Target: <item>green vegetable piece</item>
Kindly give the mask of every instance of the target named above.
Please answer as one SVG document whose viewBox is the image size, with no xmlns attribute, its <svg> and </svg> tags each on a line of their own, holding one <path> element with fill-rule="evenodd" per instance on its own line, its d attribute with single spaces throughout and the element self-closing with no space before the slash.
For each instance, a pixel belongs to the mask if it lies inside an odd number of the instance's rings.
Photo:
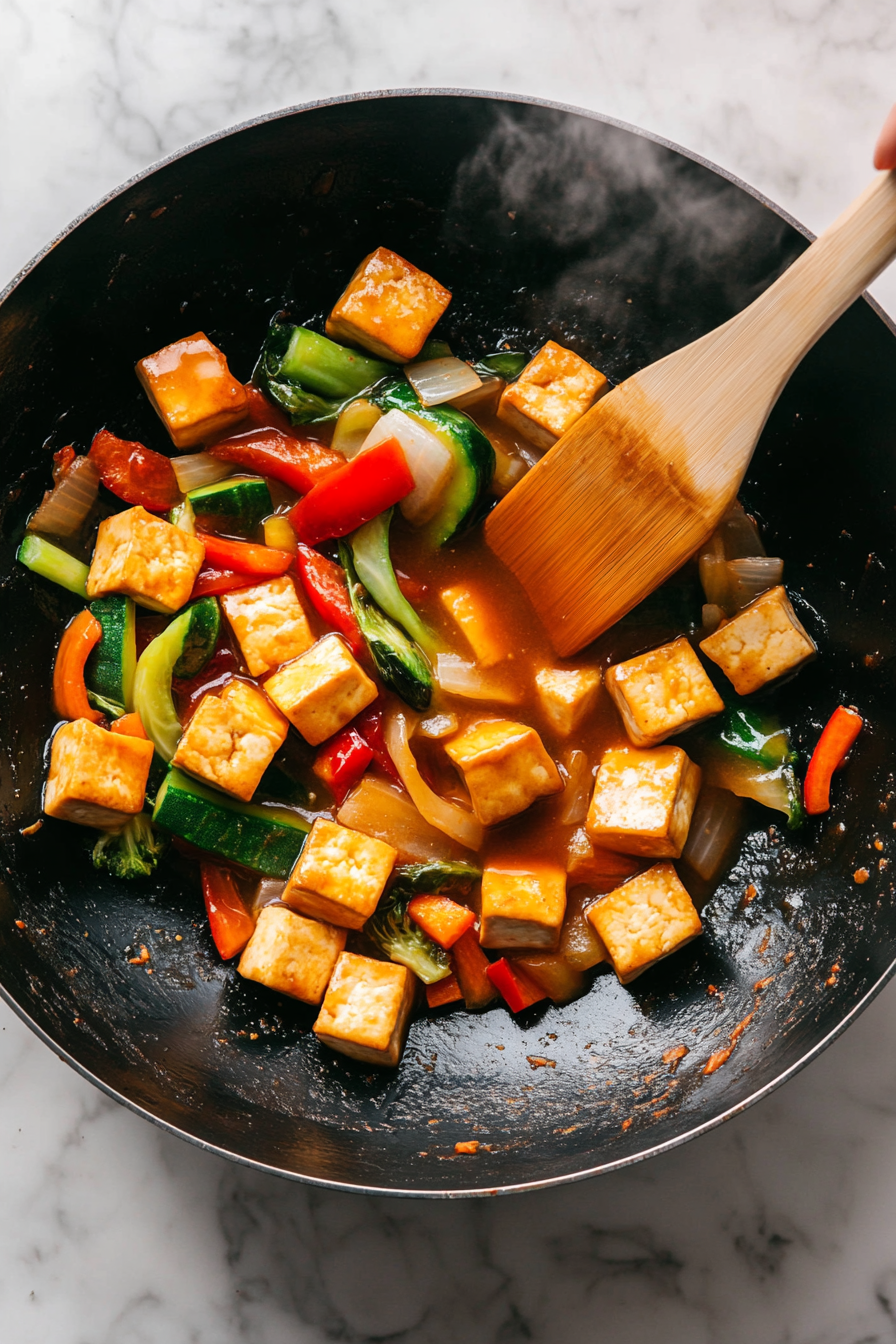
<svg viewBox="0 0 896 1344">
<path fill-rule="evenodd" d="M 451 972 L 451 965 L 447 952 L 436 944 L 408 915 L 409 896 L 394 888 L 382 898 L 377 909 L 365 925 L 365 933 L 390 960 L 407 967 L 425 984 L 433 984 L 447 977 Z"/>
<path fill-rule="evenodd" d="M 776 720 L 768 716 L 764 716 L 752 709 L 735 707 L 727 710 L 722 718 L 718 738 L 724 746 L 739 755 L 773 769 L 779 766 L 792 764 L 799 758 L 790 743 L 788 730 L 780 728 Z"/>
<path fill-rule="evenodd" d="M 168 521 L 174 526 L 190 535 L 196 536 L 196 525 L 194 512 L 188 497 L 169 511 Z"/>
<path fill-rule="evenodd" d="M 156 833 L 149 816 L 142 812 L 131 818 L 122 831 L 101 834 L 94 847 L 92 857 L 95 868 L 107 871 L 117 877 L 129 880 L 152 875 L 166 846 L 165 840 Z"/>
<path fill-rule="evenodd" d="M 785 813 L 789 829 L 797 829 L 805 820 L 801 787 L 794 770 L 794 763 L 799 757 L 791 746 L 788 731 L 780 727 L 776 719 L 752 709 L 731 706 L 720 719 L 714 720 L 692 738 L 691 753 L 705 771 L 705 783 L 728 789 L 739 796 L 751 798 L 763 805 Z"/>
<path fill-rule="evenodd" d="M 267 482 L 260 478 L 246 477 L 232 477 L 209 485 L 196 488 L 188 493 L 186 502 L 191 508 L 194 515 L 209 515 L 216 519 L 229 522 L 245 534 L 253 534 L 263 520 L 273 512 L 273 504 Z"/>
<path fill-rule="evenodd" d="M 86 601 L 86 586 L 89 569 L 87 565 L 38 535 L 29 532 L 18 548 L 16 559 L 33 572 L 57 584 Z"/>
<path fill-rule="evenodd" d="M 85 669 L 85 683 L 93 701 L 104 712 L 114 711 L 113 717 L 118 717 L 134 708 L 134 682 L 136 667 L 136 637 L 135 604 L 131 598 L 118 595 L 111 595 L 91 601 L 90 610 L 102 627 L 101 639 L 89 656 Z"/>
<path fill-rule="evenodd" d="M 425 343 L 413 362 L 423 362 L 443 358 L 451 357 L 453 353 L 451 346 L 443 340 L 429 338 Z"/>
<path fill-rule="evenodd" d="M 205 851 L 270 877 L 287 879 L 303 847 L 310 825 L 300 816 L 281 807 L 241 803 L 200 783 L 172 767 L 158 792 L 153 815 L 154 822 L 169 832 Z"/>
<path fill-rule="evenodd" d="M 417 418 L 435 433 L 450 450 L 455 460 L 455 467 L 437 514 L 419 533 L 433 546 L 440 546 L 480 520 L 487 506 L 487 495 L 495 468 L 495 453 L 489 440 L 472 420 L 461 411 L 447 406 L 424 408 L 410 384 L 405 379 L 395 379 L 370 397 L 384 411 L 399 409 Z"/>
<path fill-rule="evenodd" d="M 258 785 L 257 793 L 261 795 L 269 795 L 276 799 L 302 806 L 307 806 L 310 800 L 307 788 L 303 782 L 294 779 L 277 765 L 272 763 L 265 770 Z"/>
<path fill-rule="evenodd" d="M 298 326 L 292 328 L 288 344 L 277 371 L 279 377 L 299 385 L 309 391 L 325 397 L 340 398 L 355 396 L 392 372 L 394 366 L 343 346 L 309 329 Z"/>
<path fill-rule="evenodd" d="M 516 379 L 530 361 L 528 353 L 524 351 L 499 351 L 488 355 L 473 363 L 473 369 L 482 378 L 493 376 L 498 376 L 510 381 Z"/>
<path fill-rule="evenodd" d="M 391 507 L 354 533 L 349 542 L 357 575 L 371 596 L 384 612 L 400 625 L 408 635 L 426 649 L 432 651 L 440 645 L 434 632 L 427 626 L 401 591 L 397 581 L 391 559 L 389 545 L 389 532 L 393 511 Z"/>
<path fill-rule="evenodd" d="M 393 871 L 392 891 L 398 890 L 409 898 L 419 894 L 461 895 L 468 896 L 476 883 L 482 878 L 481 870 L 467 863 L 434 860 L 415 864 L 398 866 Z"/>
<path fill-rule="evenodd" d="M 169 626 L 146 647 L 137 664 L 134 686 L 134 707 L 149 738 L 164 761 L 170 761 L 175 753 L 181 734 L 181 725 L 175 709 L 171 687 L 172 675 L 192 677 L 201 670 L 214 650 L 220 624 L 220 615 L 216 599 L 210 596 L 201 599 L 176 617 Z"/>
<path fill-rule="evenodd" d="M 220 608 L 215 597 L 210 595 L 199 599 L 187 609 L 190 618 L 184 638 L 182 652 L 173 669 L 173 675 L 179 678 L 190 678 L 202 671 L 214 653 L 220 631 Z"/>
<path fill-rule="evenodd" d="M 433 684 L 431 667 L 425 655 L 411 639 L 373 603 L 363 585 L 358 581 L 349 547 L 343 542 L 339 542 L 340 560 L 346 573 L 349 595 L 354 614 L 383 683 L 415 709 L 422 710 L 430 706 Z"/>
</svg>

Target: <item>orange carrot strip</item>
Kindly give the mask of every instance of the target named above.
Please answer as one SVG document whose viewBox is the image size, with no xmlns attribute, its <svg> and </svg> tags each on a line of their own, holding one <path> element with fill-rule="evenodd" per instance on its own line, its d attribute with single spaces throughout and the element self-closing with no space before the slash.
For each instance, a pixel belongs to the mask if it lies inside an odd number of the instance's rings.
<svg viewBox="0 0 896 1344">
<path fill-rule="evenodd" d="M 112 732 L 137 738 L 149 740 L 138 714 L 133 712 L 124 715 L 112 722 L 111 727 Z"/>
<path fill-rule="evenodd" d="M 412 898 L 408 906 L 408 914 L 430 938 L 444 949 L 450 949 L 475 922 L 474 912 L 445 896 L 435 895 L 423 895 Z"/>
<path fill-rule="evenodd" d="M 426 986 L 426 996 L 429 1009 L 464 999 L 456 975 L 452 974 L 437 982 Z"/>
<path fill-rule="evenodd" d="M 53 697 L 56 713 L 62 718 L 69 720 L 85 718 L 96 724 L 102 722 L 104 716 L 90 706 L 84 679 L 84 669 L 89 654 L 102 637 L 102 625 L 85 607 L 65 629 L 56 657 L 53 676 Z"/>
</svg>

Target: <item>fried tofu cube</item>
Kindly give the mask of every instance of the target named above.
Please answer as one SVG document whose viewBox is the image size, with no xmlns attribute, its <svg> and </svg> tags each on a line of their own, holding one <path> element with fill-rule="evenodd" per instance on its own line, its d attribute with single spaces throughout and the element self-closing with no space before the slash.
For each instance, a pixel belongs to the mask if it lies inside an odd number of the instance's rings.
<svg viewBox="0 0 896 1344">
<path fill-rule="evenodd" d="M 247 668 L 253 677 L 261 676 L 304 653 L 315 641 L 304 610 L 298 598 L 294 581 L 288 574 L 258 585 L 225 594 L 220 598 L 221 605 L 240 646 Z"/>
<path fill-rule="evenodd" d="M 214 441 L 246 417 L 248 410 L 246 388 L 231 374 L 225 355 L 201 332 L 197 332 L 142 359 L 136 364 L 136 373 L 153 407 L 165 425 L 175 446 L 182 449 Z"/>
<path fill-rule="evenodd" d="M 398 1065 L 404 1047 L 415 991 L 415 977 L 406 967 L 344 951 L 339 957 L 313 1030 L 324 1044 L 341 1053 L 370 1064 L 394 1067 Z"/>
<path fill-rule="evenodd" d="M 444 749 L 463 774 L 477 818 L 484 826 L 500 822 L 523 811 L 539 798 L 562 790 L 563 782 L 556 765 L 545 749 L 537 732 L 527 725 L 507 720 L 487 720 L 473 725 L 450 740 Z"/>
<path fill-rule="evenodd" d="M 688 893 L 670 863 L 659 863 L 617 888 L 588 910 L 587 916 L 606 947 L 620 983 L 627 984 L 661 959 L 676 951 L 702 932 L 701 920 Z"/>
<path fill-rule="evenodd" d="M 176 613 L 188 600 L 205 555 L 204 546 L 197 538 L 152 515 L 141 506 L 136 506 L 100 521 L 96 544 L 88 576 L 86 589 L 89 599 L 115 593 L 129 596 L 142 607 L 168 614 Z"/>
<path fill-rule="evenodd" d="M 378 692 L 375 684 L 356 661 L 341 638 L 335 634 L 328 634 L 297 658 L 283 666 L 264 683 L 266 693 L 310 745 L 318 745 L 337 732 L 374 700 Z"/>
<path fill-rule="evenodd" d="M 524 369 L 516 381 L 508 385 L 502 394 L 498 409 L 498 416 L 538 447 L 548 449 L 610 388 L 606 377 L 574 352 L 549 340 Z"/>
<path fill-rule="evenodd" d="M 538 696 L 548 721 L 559 735 L 568 736 L 578 728 L 595 705 L 601 686 L 601 670 L 591 668 L 575 669 L 544 668 L 537 673 L 535 679 Z"/>
<path fill-rule="evenodd" d="M 566 907 L 566 873 L 563 868 L 552 864 L 531 862 L 518 867 L 502 864 L 498 866 L 486 865 L 482 874 L 480 932 L 480 945 L 490 948 L 539 948 L 554 950 L 558 945 Z"/>
<path fill-rule="evenodd" d="M 403 363 L 416 359 L 430 333 L 450 303 L 451 294 L 432 277 L 388 249 L 380 247 L 360 263 L 327 320 L 326 333 L 332 339 L 358 345 L 383 359 Z"/>
<path fill-rule="evenodd" d="M 253 933 L 241 956 L 238 966 L 239 975 L 309 1004 L 320 1004 L 339 956 L 343 950 L 347 935 L 345 930 L 305 917 L 281 905 L 268 905 L 261 910 Z"/>
<path fill-rule="evenodd" d="M 678 858 L 685 843 L 700 787 L 701 771 L 679 747 L 661 746 L 650 750 L 610 749 L 604 753 L 596 777 L 594 790 L 586 821 L 586 832 L 595 846 L 628 854 L 662 858 Z"/>
<path fill-rule="evenodd" d="M 147 779 L 153 756 L 153 746 L 149 741 L 107 731 L 86 719 L 78 719 L 62 725 L 53 737 L 49 772 L 44 797 L 43 811 L 49 816 L 109 831 L 119 830 L 143 808 Z"/>
<path fill-rule="evenodd" d="M 477 665 L 482 668 L 488 668 L 507 658 L 511 651 L 501 637 L 499 627 L 487 605 L 479 593 L 464 583 L 443 590 L 440 594 L 441 603 L 454 620 L 465 637 L 475 657 Z"/>
<path fill-rule="evenodd" d="M 324 920 L 340 927 L 360 929 L 374 911 L 398 856 L 397 850 L 388 843 L 319 817 L 315 821 L 281 898 L 285 904 L 309 916 Z"/>
<path fill-rule="evenodd" d="M 288 725 L 262 692 L 249 683 L 235 680 L 228 683 L 220 694 L 206 693 L 180 739 L 172 763 L 227 793 L 244 801 L 250 801 L 265 771 L 286 738 Z"/>
<path fill-rule="evenodd" d="M 630 740 L 636 747 L 651 747 L 658 745 L 668 737 L 725 710 L 723 703 L 687 639 L 681 637 L 668 644 L 608 668 L 606 674 L 607 689 L 619 712 Z"/>
<path fill-rule="evenodd" d="M 778 585 L 763 594 L 701 642 L 700 649 L 724 671 L 739 695 L 747 695 L 805 663 L 817 653 L 817 647 L 798 619 L 782 585 Z"/>
</svg>

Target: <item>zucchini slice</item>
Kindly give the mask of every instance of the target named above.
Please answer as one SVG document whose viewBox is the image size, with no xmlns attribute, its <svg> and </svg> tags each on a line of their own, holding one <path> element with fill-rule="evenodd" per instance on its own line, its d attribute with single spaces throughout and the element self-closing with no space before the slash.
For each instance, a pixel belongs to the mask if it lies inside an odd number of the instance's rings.
<svg viewBox="0 0 896 1344">
<path fill-rule="evenodd" d="M 118 707 L 121 715 L 134 709 L 134 681 L 136 669 L 136 641 L 135 604 L 131 598 L 119 595 L 110 595 L 90 602 L 90 611 L 102 627 L 101 639 L 89 656 L 85 669 L 87 690 L 110 705 Z"/>
<path fill-rule="evenodd" d="M 371 399 L 383 410 L 399 409 L 422 422 L 440 438 L 450 450 L 455 460 L 455 468 L 437 515 L 419 532 L 432 546 L 441 546 L 478 521 L 483 515 L 496 461 L 494 450 L 488 439 L 475 423 L 461 411 L 447 406 L 424 408 L 410 384 L 405 379 L 395 379 L 372 395 Z"/>
<path fill-rule="evenodd" d="M 174 756 L 182 730 L 173 699 L 171 686 L 172 676 L 193 676 L 199 672 L 213 653 L 220 625 L 220 612 L 215 598 L 207 595 L 179 614 L 144 650 L 137 664 L 134 686 L 134 707 L 149 738 L 153 743 L 159 756 L 167 763 Z"/>
<path fill-rule="evenodd" d="M 53 582 L 86 600 L 86 584 L 89 571 L 88 566 L 44 538 L 34 534 L 27 534 L 18 549 L 16 559 L 35 573 Z"/>
<path fill-rule="evenodd" d="M 153 817 L 154 822 L 172 834 L 210 853 L 273 878 L 288 878 L 302 849 L 310 826 L 301 816 L 282 808 L 240 803 L 198 782 L 174 767 L 168 773 L 157 794 Z"/>
<path fill-rule="evenodd" d="M 268 485 L 263 479 L 255 477 L 231 477 L 224 480 L 191 490 L 186 497 L 192 509 L 193 515 L 208 515 L 235 525 L 238 530 L 253 534 L 265 517 L 273 512 L 273 505 Z"/>
</svg>

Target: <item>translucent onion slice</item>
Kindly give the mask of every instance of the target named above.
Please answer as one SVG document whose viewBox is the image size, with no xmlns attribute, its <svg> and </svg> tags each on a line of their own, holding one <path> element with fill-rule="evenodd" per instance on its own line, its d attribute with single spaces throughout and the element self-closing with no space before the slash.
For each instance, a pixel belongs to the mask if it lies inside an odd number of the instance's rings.
<svg viewBox="0 0 896 1344">
<path fill-rule="evenodd" d="M 580 825 L 585 821 L 592 789 L 593 779 L 589 761 L 585 752 L 577 749 L 571 749 L 565 755 L 563 763 L 567 778 L 562 800 L 562 808 L 559 819 L 562 825 Z"/>
<path fill-rule="evenodd" d="M 468 364 L 452 356 L 407 365 L 403 371 L 424 406 L 429 407 L 451 401 L 474 391 L 482 386 L 482 379 Z"/>
<path fill-rule="evenodd" d="M 474 418 L 478 414 L 495 414 L 503 391 L 506 386 L 505 380 L 500 377 L 492 377 L 481 380 L 480 386 L 460 396 L 452 398 L 451 405 L 456 408 L 473 414 Z"/>
<path fill-rule="evenodd" d="M 100 479 L 96 466 L 87 456 L 76 456 L 69 469 L 52 490 L 48 491 L 28 523 L 28 530 L 61 537 L 72 537 L 81 527 L 96 500 Z"/>
<path fill-rule="evenodd" d="M 378 420 L 366 438 L 360 451 L 364 452 L 389 439 L 397 440 L 402 449 L 415 482 L 415 488 L 400 503 L 401 512 L 413 526 L 419 526 L 430 520 L 437 510 L 443 492 L 450 480 L 454 469 L 454 457 L 450 450 L 434 432 L 402 411 L 396 409 L 388 412 Z"/>
<path fill-rule="evenodd" d="M 757 762 L 723 749 L 708 750 L 700 761 L 704 771 L 704 786 L 710 785 L 727 790 L 741 797 L 751 798 L 765 806 L 785 813 L 793 824 L 798 819 L 800 811 L 799 787 L 792 768 L 788 765 L 770 769 Z"/>
<path fill-rule="evenodd" d="M 440 739 L 451 735 L 457 731 L 460 722 L 454 713 L 439 713 L 423 720 L 418 725 L 416 731 L 419 735 L 432 739 Z"/>
<path fill-rule="evenodd" d="M 403 789 L 367 773 L 347 798 L 337 814 L 337 820 L 340 824 L 390 844 L 397 849 L 403 861 L 422 861 L 430 859 L 452 860 L 462 852 L 442 831 L 428 824 Z"/>
<path fill-rule="evenodd" d="M 757 556 L 730 560 L 725 564 L 729 575 L 729 588 L 735 608 L 739 610 L 748 605 L 758 596 L 782 582 L 784 567 L 783 559 L 761 555 Z"/>
<path fill-rule="evenodd" d="M 215 483 L 234 474 L 237 469 L 235 465 L 220 460 L 204 452 L 200 452 L 170 459 L 180 491 L 185 494 L 192 490 Z"/>
<path fill-rule="evenodd" d="M 466 699 L 494 701 L 512 705 L 520 703 L 520 692 L 514 687 L 486 675 L 474 664 L 467 662 L 456 654 L 437 654 L 434 672 L 436 682 L 443 691 Z"/>
<path fill-rule="evenodd" d="M 484 841 L 485 829 L 473 814 L 455 804 L 438 796 L 423 780 L 409 744 L 408 722 L 404 714 L 397 710 L 387 718 L 384 725 L 384 735 L 387 748 L 404 786 L 424 820 L 470 850 L 478 850 Z"/>
<path fill-rule="evenodd" d="M 708 882 L 714 881 L 721 873 L 739 836 L 743 822 L 744 804 L 742 798 L 723 788 L 704 785 L 699 797 L 681 859 L 700 877 Z"/>
</svg>

